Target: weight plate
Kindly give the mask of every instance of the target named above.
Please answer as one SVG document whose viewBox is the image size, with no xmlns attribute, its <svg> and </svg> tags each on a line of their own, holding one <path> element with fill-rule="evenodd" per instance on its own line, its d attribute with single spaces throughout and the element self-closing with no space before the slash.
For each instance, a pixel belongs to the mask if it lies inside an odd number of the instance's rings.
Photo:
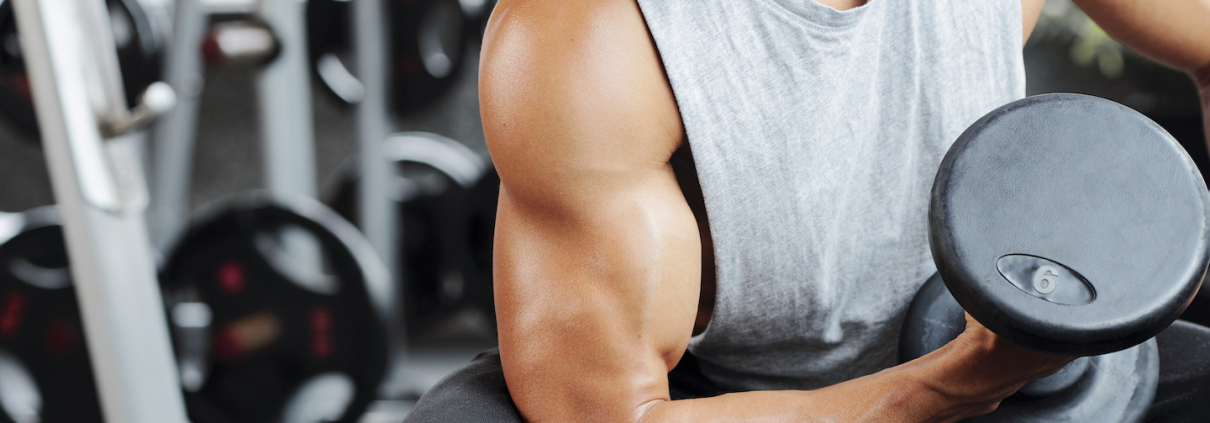
<svg viewBox="0 0 1210 423">
<path fill-rule="evenodd" d="M 155 21 L 150 20 L 137 0 L 107 0 L 110 18 L 127 104 L 133 106 L 149 85 L 159 80 L 161 71 L 163 40 Z M 30 140 L 40 140 L 28 77 L 25 68 L 11 2 L 0 0 L 0 115 L 16 131 Z"/>
<path fill-rule="evenodd" d="M 1058 422 L 1084 422 L 1125 423 L 1142 422 L 1155 396 L 1159 373 L 1159 357 L 1155 339 L 1150 339 L 1145 342 L 1123 350 L 1108 354 L 1089 357 L 1089 372 L 1069 390 L 1046 397 L 1033 397 L 1017 394 L 1006 398 L 994 412 L 964 420 L 964 422 L 993 423 Z"/>
<path fill-rule="evenodd" d="M 48 206 L 5 217 L 0 222 L 0 226 L 13 228 L 11 239 L 0 235 L 0 422 L 9 423 L 39 422 L 44 423 L 99 422 L 102 418 L 84 332 L 72 282 L 61 228 L 54 206 Z"/>
<path fill-rule="evenodd" d="M 1210 255 L 1210 231 L 1205 184 L 1190 158 L 1171 136 L 1143 115 L 1115 103 L 1084 95 L 1053 94 L 1025 98 L 997 109 L 978 120 L 959 137 L 944 158 L 933 187 L 929 214 L 931 251 L 942 278 L 963 308 L 992 331 L 1024 346 L 1056 354 L 1095 355 L 1124 349 L 1149 339 L 1173 322 L 1191 301 L 1201 283 Z"/>
<path fill-rule="evenodd" d="M 297 200 L 287 202 L 249 194 L 210 207 L 177 245 L 161 277 L 189 412 L 195 422 L 283 422 L 356 421 L 376 394 L 386 367 L 387 350 L 381 299 L 372 300 L 369 287 L 389 284 L 385 269 L 355 229 L 318 203 Z M 0 311 L 0 423 L 103 421 L 60 228 L 53 206 L 0 218 Z M 313 274 L 300 272 L 308 263 L 288 262 L 281 249 L 299 238 L 311 243 L 312 264 L 324 263 Z"/>
<path fill-rule="evenodd" d="M 914 297 L 905 315 L 899 341 L 898 360 L 902 363 L 915 359 L 943 346 L 964 332 L 966 323 L 963 309 L 948 291 L 938 274 L 933 274 L 921 287 Z"/>
<path fill-rule="evenodd" d="M 458 142 L 435 134 L 416 132 L 405 132 L 393 136 L 384 142 L 382 150 L 387 159 L 395 164 L 390 194 L 397 207 L 400 245 L 398 257 L 402 264 L 408 327 L 415 333 L 430 329 L 458 315 L 475 319 L 466 322 L 489 333 L 495 330 L 491 272 L 491 258 L 496 205 L 500 182 L 489 162 Z M 361 178 L 349 161 L 343 168 L 341 178 L 329 197 L 335 210 L 355 221 Z"/>
<path fill-rule="evenodd" d="M 477 24 L 479 15 L 469 16 L 459 0 L 386 1 L 388 48 L 387 71 L 392 107 L 395 112 L 403 114 L 415 112 L 431 104 L 447 92 L 454 85 L 464 62 L 470 37 L 473 32 L 467 29 Z M 360 101 L 364 88 L 349 71 L 344 58 L 352 51 L 348 20 L 351 12 L 349 2 L 333 0 L 312 0 L 307 4 L 308 48 L 313 71 L 328 93 L 346 103 Z M 482 4 L 474 12 L 480 12 L 489 4 Z"/>
<path fill-rule="evenodd" d="M 272 198 L 265 194 L 245 194 L 206 207 L 169 254 L 160 276 L 190 417 L 196 422 L 356 421 L 375 397 L 387 368 L 388 341 L 384 326 L 385 302 L 379 289 L 389 283 L 384 267 L 357 230 L 321 204 L 305 199 Z"/>
<path fill-rule="evenodd" d="M 410 113 L 430 104 L 453 85 L 464 61 L 468 41 L 464 27 L 466 21 L 458 0 L 418 0 L 414 1 L 394 1 L 389 3 L 391 55 L 389 69 L 393 109 L 400 113 Z"/>
</svg>

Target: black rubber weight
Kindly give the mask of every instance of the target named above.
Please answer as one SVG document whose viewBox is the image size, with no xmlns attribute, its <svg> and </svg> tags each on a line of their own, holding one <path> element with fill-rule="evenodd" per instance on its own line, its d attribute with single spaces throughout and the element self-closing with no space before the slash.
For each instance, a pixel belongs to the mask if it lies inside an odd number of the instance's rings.
<svg viewBox="0 0 1210 423">
<path fill-rule="evenodd" d="M 1110 101 L 1076 94 L 1051 94 L 1027 98 L 996 109 L 976 122 L 960 136 L 944 158 L 934 184 L 929 214 L 930 241 L 939 272 L 956 299 L 974 317 L 996 333 L 1022 345 L 1046 352 L 1074 355 L 1095 355 L 1121 350 L 1150 339 L 1177 318 L 1193 298 L 1207 269 L 1210 233 L 1205 183 L 1190 158 L 1171 136 L 1143 115 Z M 1037 279 L 1041 273 L 1055 278 L 1061 289 L 1090 290 L 1088 301 L 1048 297 L 1053 282 Z"/>
<path fill-rule="evenodd" d="M 273 197 L 262 193 L 247 193 L 213 203 L 198 213 L 191 226 L 172 250 L 160 275 L 167 309 L 174 311 L 171 328 L 179 362 L 195 356 L 209 368 L 202 383 L 185 394 L 191 418 L 194 422 L 235 422 L 292 421 L 284 415 L 312 397 L 301 396 L 303 385 L 326 375 L 345 374 L 354 391 L 338 422 L 356 422 L 371 401 L 376 398 L 389 355 L 384 322 L 370 291 L 371 279 L 386 273 L 373 271 L 375 258 L 355 228 L 325 207 L 309 199 Z M 285 270 L 300 262 L 276 262 L 266 251 L 272 249 L 270 236 L 290 227 L 312 234 L 325 263 L 322 278 L 337 282 L 333 291 L 320 292 L 300 286 L 298 277 Z M 203 337 L 174 317 L 177 305 L 204 302 L 212 316 Z M 267 334 L 261 343 L 244 341 L 240 334 L 253 329 Z"/>
<path fill-rule="evenodd" d="M 1 384 L 7 385 L 0 393 L 0 423 L 16 423 L 34 421 L 45 423 L 84 422 L 101 422 L 102 418 L 84 330 L 68 265 L 68 258 L 55 206 L 44 206 L 16 215 L 21 229 L 9 239 L 0 233 L 0 368 L 6 368 Z"/>
</svg>

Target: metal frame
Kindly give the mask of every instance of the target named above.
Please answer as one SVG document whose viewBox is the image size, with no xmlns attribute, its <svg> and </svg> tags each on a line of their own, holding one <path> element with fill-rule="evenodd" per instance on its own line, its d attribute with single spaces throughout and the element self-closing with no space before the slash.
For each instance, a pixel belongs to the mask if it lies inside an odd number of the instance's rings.
<svg viewBox="0 0 1210 423">
<path fill-rule="evenodd" d="M 110 422 L 139 423 L 183 423 L 187 420 L 155 270 L 151 244 L 143 220 L 146 197 L 140 162 L 131 137 L 121 137 L 105 142 L 100 127 L 128 115 L 109 28 L 107 8 L 102 0 L 14 0 L 14 8 L 51 180 L 63 225 L 72 271 L 105 419 Z"/>
<path fill-rule="evenodd" d="M 155 181 L 152 185 L 152 227 L 155 243 L 164 248 L 175 235 L 181 232 L 186 224 L 189 211 L 191 171 L 198 115 L 204 81 L 204 70 L 199 49 L 207 24 L 207 17 L 200 0 L 177 0 L 173 14 L 173 37 L 166 54 L 164 78 L 176 92 L 178 99 L 176 107 L 161 116 L 153 128 Z"/>
<path fill-rule="evenodd" d="M 358 163 L 361 174 L 358 211 L 361 229 L 387 265 L 394 282 L 391 287 L 392 315 L 387 316 L 392 348 L 396 358 L 396 366 L 404 365 L 407 352 L 403 302 L 396 287 L 402 286 L 402 264 L 398 258 L 398 220 L 391 196 L 392 169 L 382 150 L 389 131 L 387 92 L 387 44 L 384 3 L 380 0 L 355 0 L 352 6 L 353 45 L 357 63 L 357 75 L 364 88 L 365 96 L 356 106 L 356 133 L 358 145 Z"/>
<path fill-rule="evenodd" d="M 277 58 L 267 65 L 259 72 L 257 84 L 265 167 L 266 187 L 275 194 L 300 195 L 315 199 L 317 190 L 311 86 L 307 53 L 305 7 L 307 2 L 296 0 L 265 0 L 260 3 L 259 16 L 267 22 L 280 41 L 281 51 Z"/>
<path fill-rule="evenodd" d="M 271 27 L 282 49 L 277 57 L 258 71 L 256 84 L 266 188 L 277 194 L 317 197 L 311 84 L 307 60 L 305 25 L 305 2 L 296 0 L 263 0 L 254 4 L 254 12 Z M 180 95 L 179 105 L 161 120 L 156 128 L 156 177 L 153 213 L 157 244 L 163 246 L 182 230 L 187 221 L 192 163 L 204 69 L 198 49 L 207 30 L 208 6 L 215 6 L 200 0 L 178 0 L 174 14 L 175 36 L 166 61 L 166 75 L 169 83 Z"/>
</svg>

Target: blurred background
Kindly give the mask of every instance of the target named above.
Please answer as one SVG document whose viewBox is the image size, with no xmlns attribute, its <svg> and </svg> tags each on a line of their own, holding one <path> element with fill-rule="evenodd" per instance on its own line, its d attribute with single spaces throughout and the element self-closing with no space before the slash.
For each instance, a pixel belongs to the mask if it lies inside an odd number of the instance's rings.
<svg viewBox="0 0 1210 423">
<path fill-rule="evenodd" d="M 490 279 L 491 233 L 498 182 L 491 169 L 478 110 L 477 76 L 482 30 L 494 0 L 384 0 L 387 39 L 388 133 L 405 133 L 413 143 L 452 141 L 463 147 L 442 147 L 467 157 L 459 159 L 478 170 L 463 178 L 455 166 L 384 153 L 392 163 L 391 206 L 399 219 L 397 267 L 408 364 L 394 368 L 396 412 L 405 413 L 409 403 L 447 374 L 496 343 Z M 1109 98 L 1153 118 L 1177 138 L 1203 170 L 1209 168 L 1197 92 L 1189 76 L 1153 62 L 1116 43 L 1067 0 L 1048 0 L 1024 53 L 1029 94 L 1073 92 Z M 189 159 L 187 207 L 190 212 L 234 192 L 268 188 L 261 128 L 263 110 L 258 104 L 258 70 L 273 56 L 222 50 L 223 34 L 215 29 L 241 29 L 240 24 L 262 22 L 255 2 L 235 0 L 211 0 L 203 3 L 207 30 L 203 40 L 206 59 L 196 118 L 196 135 Z M 355 105 L 364 95 L 353 80 L 356 70 L 349 1 L 311 0 L 306 5 L 307 60 L 314 132 L 314 179 L 318 199 L 356 224 L 358 169 L 358 119 Z M 35 135 L 27 129 L 29 116 L 8 114 L 0 123 L 0 211 L 17 213 L 54 203 L 46 162 Z M 109 1 L 143 9 L 142 18 L 161 31 L 161 49 L 171 43 L 174 7 L 171 0 Z M 154 189 L 157 142 L 151 141 L 143 154 L 149 181 Z M 0 17 L 0 37 L 12 36 L 11 17 Z M 20 72 L 10 59 L 0 58 L 6 78 Z M 11 40 L 0 39 L 9 56 L 14 56 Z M 117 33 L 124 17 L 111 15 Z"/>
</svg>

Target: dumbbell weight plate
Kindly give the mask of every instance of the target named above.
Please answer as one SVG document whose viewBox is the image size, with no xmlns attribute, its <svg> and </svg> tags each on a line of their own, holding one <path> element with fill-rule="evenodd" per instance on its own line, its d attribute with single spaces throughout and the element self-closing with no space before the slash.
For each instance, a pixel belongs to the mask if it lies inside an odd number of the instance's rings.
<svg viewBox="0 0 1210 423">
<path fill-rule="evenodd" d="M 84 331 L 73 288 L 61 229 L 54 207 L 42 207 L 0 219 L 0 232 L 8 225 L 16 232 L 11 238 L 0 239 L 0 422 L 9 423 L 39 422 L 43 423 L 98 422 L 102 419 Z"/>
<path fill-rule="evenodd" d="M 1159 356 L 1155 339 L 1123 350 L 1098 356 L 1082 357 L 1055 375 L 1030 382 L 1016 394 L 1004 400 L 993 413 L 964 420 L 968 422 L 1000 423 L 1017 422 L 1138 422 L 1144 417 L 1156 393 L 1159 371 Z M 900 336 L 899 359 L 901 363 L 915 359 L 943 346 L 963 332 L 966 324 L 962 308 L 949 292 L 939 276 L 934 274 L 920 289 L 908 309 Z"/>
<path fill-rule="evenodd" d="M 209 206 L 181 238 L 166 261 L 161 278 L 190 415 L 194 422 L 330 421 L 355 422 L 375 397 L 386 370 L 388 347 L 380 301 L 372 297 L 369 278 L 386 278 L 385 270 L 356 229 L 322 205 L 305 199 L 282 200 L 259 194 L 247 194 Z"/>
<path fill-rule="evenodd" d="M 984 326 L 1014 342 L 1040 351 L 1072 355 L 1095 355 L 1124 349 L 1150 339 L 1177 318 L 1197 292 L 1210 259 L 1209 195 L 1196 167 L 1174 139 L 1143 115 L 1115 103 L 1084 95 L 1052 94 L 1027 98 L 999 108 L 980 119 L 961 135 L 944 158 L 934 184 L 929 214 L 931 251 L 943 280 L 959 303 Z"/>
<path fill-rule="evenodd" d="M 137 0 L 107 0 L 117 53 L 127 104 L 134 105 L 149 85 L 159 80 L 161 71 L 163 40 L 155 21 L 149 19 Z M 11 2 L 0 0 L 0 116 L 17 132 L 31 140 L 36 140 L 40 138 L 30 90 Z"/>
</svg>

